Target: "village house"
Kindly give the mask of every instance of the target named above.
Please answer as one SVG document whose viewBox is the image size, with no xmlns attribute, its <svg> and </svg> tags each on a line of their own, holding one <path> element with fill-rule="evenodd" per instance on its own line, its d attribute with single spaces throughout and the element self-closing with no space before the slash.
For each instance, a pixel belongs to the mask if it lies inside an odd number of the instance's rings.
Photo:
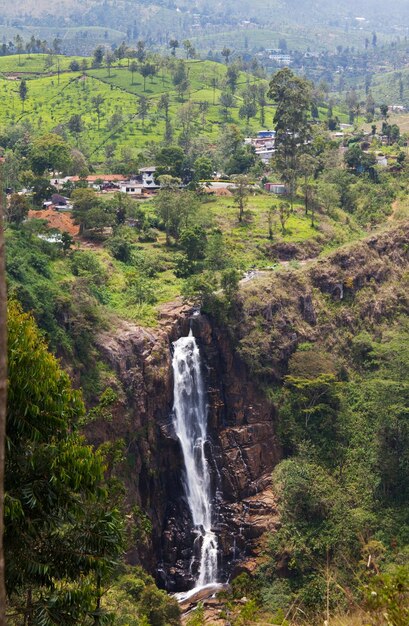
<svg viewBox="0 0 409 626">
<path fill-rule="evenodd" d="M 272 183 L 268 182 L 266 183 L 265 183 L 264 187 L 267 191 L 276 195 L 287 195 L 288 191 L 287 187 L 285 184 L 281 183 Z"/>
<path fill-rule="evenodd" d="M 142 195 L 144 188 L 142 182 L 138 180 L 131 179 L 121 182 L 119 185 L 119 191 L 128 195 Z"/>
<path fill-rule="evenodd" d="M 53 186 L 59 191 L 63 190 L 64 185 L 70 182 L 74 184 L 82 181 L 86 181 L 89 187 L 100 190 L 119 189 L 119 183 L 126 180 L 126 176 L 119 174 L 94 174 L 83 178 L 76 176 L 69 176 L 62 178 L 52 178 L 50 181 Z"/>
<path fill-rule="evenodd" d="M 142 178 L 142 185 L 144 189 L 150 189 L 157 190 L 160 186 L 155 180 L 156 167 L 152 166 L 150 167 L 140 168 L 139 172 Z"/>
<path fill-rule="evenodd" d="M 276 134 L 274 130 L 264 130 L 259 132 L 255 138 L 250 137 L 245 139 L 245 144 L 253 146 L 255 150 L 256 155 L 261 159 L 264 164 L 268 164 L 271 160 L 274 154 L 275 150 L 275 134 Z"/>
</svg>

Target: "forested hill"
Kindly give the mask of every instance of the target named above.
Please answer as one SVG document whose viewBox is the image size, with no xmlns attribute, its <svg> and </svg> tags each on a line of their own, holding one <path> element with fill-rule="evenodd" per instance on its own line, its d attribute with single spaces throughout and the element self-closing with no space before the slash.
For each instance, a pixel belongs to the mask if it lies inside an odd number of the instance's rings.
<svg viewBox="0 0 409 626">
<path fill-rule="evenodd" d="M 364 17 L 370 25 L 381 28 L 400 25 L 409 15 L 409 6 L 405 0 L 398 0 L 390 5 L 374 0 L 341 0 L 337 3 L 333 0 L 256 0 L 228 0 L 224 3 L 217 0 L 181 0 L 177 3 L 170 0 L 78 0 L 64 0 L 51 4 L 46 0 L 33 1 L 29 0 L 17 0 L 13 3 L 0 0 L 0 17 L 41 20 L 41 24 L 51 23 L 55 25 L 55 17 L 62 17 L 61 26 L 71 23 L 77 25 L 108 26 L 112 28 L 124 28 L 133 22 L 132 15 L 140 23 L 149 22 L 159 15 L 166 28 L 188 28 L 194 15 L 197 20 L 197 25 L 202 28 L 217 23 L 217 19 L 226 18 L 226 24 L 236 21 L 249 20 L 264 27 L 276 25 L 279 20 L 282 26 L 304 29 L 306 25 L 319 26 L 326 22 L 343 29 L 347 21 L 354 22 L 357 17 Z"/>
</svg>

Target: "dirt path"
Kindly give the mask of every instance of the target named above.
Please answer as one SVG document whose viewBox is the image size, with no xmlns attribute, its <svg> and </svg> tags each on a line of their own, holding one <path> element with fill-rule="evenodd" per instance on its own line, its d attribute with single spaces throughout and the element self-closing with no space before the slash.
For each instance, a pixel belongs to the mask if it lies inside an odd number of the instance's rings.
<svg viewBox="0 0 409 626">
<path fill-rule="evenodd" d="M 396 219 L 396 215 L 400 207 L 399 206 L 399 202 L 400 201 L 396 200 L 392 203 L 392 213 L 387 217 L 387 221 L 390 222 L 395 220 Z"/>
<path fill-rule="evenodd" d="M 268 268 L 262 269 L 257 269 L 249 270 L 243 278 L 239 282 L 240 285 L 244 285 L 256 279 L 264 277 L 281 268 L 286 268 L 291 267 L 291 263 L 296 263 L 302 267 L 313 261 L 317 259 L 317 257 L 312 257 L 302 260 L 282 261 L 278 261 L 272 266 Z"/>
</svg>

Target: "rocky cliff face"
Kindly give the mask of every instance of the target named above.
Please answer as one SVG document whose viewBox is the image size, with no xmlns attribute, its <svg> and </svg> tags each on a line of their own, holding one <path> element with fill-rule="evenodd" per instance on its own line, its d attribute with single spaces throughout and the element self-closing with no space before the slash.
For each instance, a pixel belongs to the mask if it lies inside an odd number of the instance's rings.
<svg viewBox="0 0 409 626">
<path fill-rule="evenodd" d="M 95 442 L 124 440 L 126 452 L 126 462 L 122 468 L 122 476 L 126 484 L 130 515 L 136 520 L 140 510 L 146 511 L 153 526 L 152 535 L 129 552 L 129 560 L 134 563 L 140 562 L 157 577 L 160 584 L 170 590 L 185 590 L 191 586 L 195 576 L 191 566 L 195 538 L 182 484 L 183 461 L 180 446 L 174 432 L 171 416 L 173 400 L 173 384 L 171 362 L 171 343 L 187 333 L 191 325 L 200 346 L 208 392 L 210 441 L 207 452 L 215 494 L 216 528 L 219 539 L 221 568 L 224 579 L 235 569 L 252 566 L 257 553 L 257 543 L 263 532 L 275 524 L 275 504 L 270 488 L 271 472 L 281 456 L 274 429 L 275 415 L 273 407 L 251 381 L 244 365 L 233 351 L 228 336 L 202 316 L 191 319 L 191 311 L 185 306 L 171 305 L 162 310 L 158 329 L 148 330 L 122 322 L 114 332 L 104 333 L 99 339 L 99 349 L 104 359 L 115 372 L 123 391 L 111 422 L 96 421 L 88 427 L 88 437 Z"/>
</svg>

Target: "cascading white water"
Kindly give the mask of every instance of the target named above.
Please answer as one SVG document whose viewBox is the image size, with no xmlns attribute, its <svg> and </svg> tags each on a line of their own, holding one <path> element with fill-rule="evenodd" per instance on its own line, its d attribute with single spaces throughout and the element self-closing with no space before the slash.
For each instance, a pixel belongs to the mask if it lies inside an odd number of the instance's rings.
<svg viewBox="0 0 409 626">
<path fill-rule="evenodd" d="M 210 474 L 205 452 L 205 445 L 207 438 L 207 405 L 200 359 L 200 353 L 194 336 L 191 331 L 189 336 L 181 338 L 173 344 L 174 350 L 173 360 L 174 388 L 174 396 L 173 419 L 175 431 L 180 441 L 183 453 L 185 466 L 184 486 L 188 503 L 192 516 L 193 522 L 201 544 L 200 562 L 195 586 L 200 587 L 217 583 L 217 538 L 212 529 L 212 499 Z"/>
</svg>

